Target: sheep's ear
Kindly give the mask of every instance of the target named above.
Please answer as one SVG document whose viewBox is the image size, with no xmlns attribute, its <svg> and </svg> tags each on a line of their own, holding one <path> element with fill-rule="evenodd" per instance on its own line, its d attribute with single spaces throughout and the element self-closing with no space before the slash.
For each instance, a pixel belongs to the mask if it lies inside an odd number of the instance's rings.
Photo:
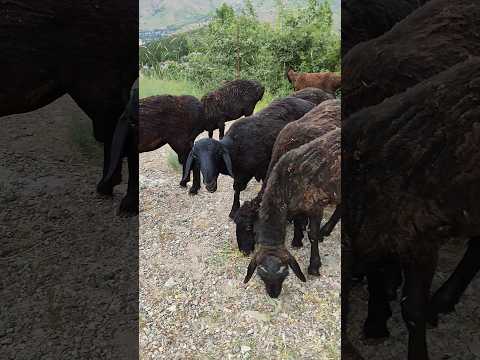
<svg viewBox="0 0 480 360">
<path fill-rule="evenodd" d="M 231 177 L 234 177 L 233 172 L 231 157 L 230 156 L 228 150 L 224 149 L 222 156 L 226 167 L 228 172 Z"/>
<path fill-rule="evenodd" d="M 248 267 L 246 276 L 245 277 L 244 282 L 245 284 L 250 280 L 254 273 L 257 266 L 255 256 L 253 256 L 251 261 Z"/>
<path fill-rule="evenodd" d="M 306 279 L 298 263 L 295 259 L 290 253 L 288 263 L 290 267 L 298 278 L 303 282 L 306 282 Z"/>
<path fill-rule="evenodd" d="M 186 181 L 192 168 L 193 164 L 193 150 L 191 150 L 189 154 L 185 164 L 184 165 L 184 171 L 183 176 L 181 181 L 184 182 Z"/>
</svg>

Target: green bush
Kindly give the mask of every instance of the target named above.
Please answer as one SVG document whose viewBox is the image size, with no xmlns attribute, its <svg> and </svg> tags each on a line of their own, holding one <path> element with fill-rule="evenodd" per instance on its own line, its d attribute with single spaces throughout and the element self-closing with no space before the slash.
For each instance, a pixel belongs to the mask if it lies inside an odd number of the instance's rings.
<svg viewBox="0 0 480 360">
<path fill-rule="evenodd" d="M 257 80 L 266 86 L 267 92 L 275 97 L 285 95 L 292 90 L 285 76 L 287 68 L 292 67 L 298 71 L 310 72 L 327 71 L 340 71 L 340 33 L 333 28 L 332 12 L 329 1 L 309 0 L 303 8 L 286 8 L 280 0 L 276 1 L 278 15 L 274 24 L 263 22 L 258 19 L 251 1 L 246 0 L 243 12 L 235 13 L 232 7 L 224 4 L 217 9 L 211 22 L 202 29 L 172 36 L 148 44 L 140 50 L 140 61 L 144 74 L 161 79 L 188 81 L 205 92 L 217 88 L 222 81 L 235 79 L 237 77 Z"/>
</svg>

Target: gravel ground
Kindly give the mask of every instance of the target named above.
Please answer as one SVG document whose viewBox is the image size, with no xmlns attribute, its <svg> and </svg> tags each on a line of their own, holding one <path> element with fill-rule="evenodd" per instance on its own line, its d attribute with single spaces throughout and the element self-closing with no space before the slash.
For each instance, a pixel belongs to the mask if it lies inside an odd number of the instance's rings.
<svg viewBox="0 0 480 360">
<path fill-rule="evenodd" d="M 477 276 L 467 289 L 453 313 L 440 316 L 438 327 L 427 331 L 427 339 L 431 359 L 471 360 L 480 359 L 480 304 L 478 300 L 480 292 L 480 276 Z M 368 294 L 365 284 L 359 284 L 351 290 L 350 298 L 351 302 L 351 309 L 349 315 L 349 337 L 365 359 L 380 359 L 403 360 L 407 358 L 407 350 L 408 332 L 401 316 L 401 309 L 398 301 L 392 303 L 393 316 L 388 322 L 390 337 L 380 342 L 365 341 L 362 330 L 367 313 Z M 448 244 L 442 249 L 439 263 L 432 289 L 437 290 L 450 275 L 463 255 L 464 245 Z"/>
<path fill-rule="evenodd" d="M 93 139 L 90 121 L 69 97 L 65 96 L 46 107 L 33 112 L 0 118 L 0 277 L 0 359 L 131 359 L 138 353 L 137 340 L 137 250 L 138 218 L 120 218 L 115 214 L 125 188 L 125 184 L 116 190 L 113 200 L 100 197 L 94 190 L 102 170 L 102 149 Z"/>
<path fill-rule="evenodd" d="M 171 149 L 167 146 L 153 152 L 140 155 L 140 359 L 339 359 L 340 347 L 340 225 L 320 247 L 323 264 L 320 278 L 307 276 L 307 283 L 302 283 L 290 272 L 279 299 L 269 299 L 261 282 L 256 275 L 246 286 L 242 282 L 250 259 L 243 256 L 237 251 L 234 224 L 228 217 L 233 197 L 232 178 L 220 176 L 217 193 L 209 194 L 203 187 L 197 196 L 190 196 L 187 190 L 179 187 L 180 172 L 168 164 L 167 157 Z M 292 251 L 306 275 L 310 246 L 304 242 L 304 248 Z M 253 181 L 242 195 L 243 200 L 253 198 L 261 185 Z M 291 229 L 289 229 L 287 241 L 291 241 Z"/>
</svg>

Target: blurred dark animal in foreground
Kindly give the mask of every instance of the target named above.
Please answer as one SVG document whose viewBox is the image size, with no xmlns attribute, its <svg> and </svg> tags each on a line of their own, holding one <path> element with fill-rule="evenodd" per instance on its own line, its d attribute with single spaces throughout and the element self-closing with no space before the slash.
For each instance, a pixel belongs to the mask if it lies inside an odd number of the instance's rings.
<svg viewBox="0 0 480 360">
<path fill-rule="evenodd" d="M 348 116 L 365 107 L 378 104 L 382 101 L 411 87 L 431 77 L 472 56 L 480 56 L 480 32 L 471 30 L 480 28 L 480 5 L 469 0 L 436 0 L 430 1 L 393 27 L 390 31 L 378 38 L 356 45 L 342 60 L 342 74 L 344 80 L 342 84 L 342 99 L 344 103 L 343 115 Z"/>
<path fill-rule="evenodd" d="M 350 239 L 355 258 L 363 261 L 367 270 L 370 294 L 369 305 L 370 312 L 365 323 L 366 337 L 383 337 L 389 335 L 386 323 L 391 313 L 377 265 L 390 259 L 399 259 L 404 275 L 402 314 L 409 333 L 409 359 L 428 360 L 426 341 L 426 320 L 434 324 L 439 313 L 452 311 L 463 292 L 480 268 L 480 170 L 480 128 L 478 120 L 480 115 L 480 58 L 476 57 L 459 64 L 420 84 L 375 106 L 359 111 L 343 122 L 342 132 L 343 224 L 343 233 Z M 470 238 L 470 244 L 466 254 L 452 276 L 430 300 L 430 289 L 437 262 L 439 248 L 446 241 L 453 238 Z"/>
<path fill-rule="evenodd" d="M 107 182 L 106 175 L 110 165 L 111 143 L 117 122 L 127 103 L 130 89 L 138 74 L 138 3 L 131 1 L 87 1 L 63 2 L 48 0 L 42 1 L 25 0 L 2 2 L 0 22 L 0 40 L 2 47 L 0 58 L 3 82 L 8 85 L 0 88 L 0 116 L 32 111 L 44 106 L 65 94 L 69 94 L 78 105 L 92 120 L 95 139 L 104 143 L 104 154 L 103 177 L 97 187 L 99 193 L 109 195 L 113 194 L 113 187 L 121 182 L 121 161 Z M 104 46 L 107 39 L 108 47 Z"/>
</svg>

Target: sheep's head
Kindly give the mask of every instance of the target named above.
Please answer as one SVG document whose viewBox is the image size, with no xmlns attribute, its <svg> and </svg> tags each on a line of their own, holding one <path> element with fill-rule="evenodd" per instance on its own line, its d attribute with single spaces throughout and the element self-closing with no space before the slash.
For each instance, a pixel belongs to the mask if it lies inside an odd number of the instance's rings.
<svg viewBox="0 0 480 360">
<path fill-rule="evenodd" d="M 283 283 L 289 272 L 288 267 L 292 269 L 295 274 L 303 283 L 306 279 L 294 257 L 284 248 L 266 249 L 262 247 L 254 254 L 248 268 L 244 283 L 248 282 L 257 268 L 258 268 L 257 272 L 264 283 L 267 294 L 273 298 L 277 298 L 281 292 Z"/>
<path fill-rule="evenodd" d="M 233 177 L 232 165 L 228 149 L 220 142 L 214 139 L 207 138 L 196 141 L 187 159 L 185 167 L 184 179 L 182 181 L 187 178 L 195 163 L 197 163 L 200 169 L 206 189 L 210 192 L 214 193 L 217 189 L 217 180 L 220 173 L 227 173 Z"/>
</svg>

